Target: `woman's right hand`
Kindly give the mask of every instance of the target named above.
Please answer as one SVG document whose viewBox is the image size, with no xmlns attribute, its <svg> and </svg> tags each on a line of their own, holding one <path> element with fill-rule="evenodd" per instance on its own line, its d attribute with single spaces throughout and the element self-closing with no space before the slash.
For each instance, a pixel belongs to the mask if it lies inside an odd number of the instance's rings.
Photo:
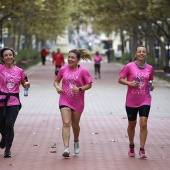
<svg viewBox="0 0 170 170">
<path fill-rule="evenodd" d="M 131 82 L 126 80 L 123 78 L 119 78 L 118 82 L 124 85 L 132 86 L 133 87 L 137 87 L 139 83 L 140 82 L 134 81 L 136 80 L 131 81 Z"/>
<path fill-rule="evenodd" d="M 138 82 L 134 80 L 131 82 L 130 81 L 128 85 L 130 86 L 137 87 L 139 83 L 140 82 Z"/>
<path fill-rule="evenodd" d="M 64 91 L 61 87 L 57 86 L 56 89 L 58 94 L 60 94 L 64 92 Z"/>
</svg>

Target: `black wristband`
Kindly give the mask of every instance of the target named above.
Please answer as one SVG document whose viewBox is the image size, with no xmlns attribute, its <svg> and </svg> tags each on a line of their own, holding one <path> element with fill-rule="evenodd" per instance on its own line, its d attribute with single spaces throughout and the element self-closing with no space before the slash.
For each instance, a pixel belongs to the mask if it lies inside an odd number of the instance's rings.
<svg viewBox="0 0 170 170">
<path fill-rule="evenodd" d="M 80 93 L 82 90 L 82 88 L 79 88 Z"/>
</svg>

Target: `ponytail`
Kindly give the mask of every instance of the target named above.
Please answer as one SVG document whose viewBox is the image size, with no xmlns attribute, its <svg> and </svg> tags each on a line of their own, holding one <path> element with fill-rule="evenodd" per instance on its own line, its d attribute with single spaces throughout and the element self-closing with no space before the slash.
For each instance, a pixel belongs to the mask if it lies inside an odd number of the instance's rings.
<svg viewBox="0 0 170 170">
<path fill-rule="evenodd" d="M 73 49 L 68 52 L 71 53 L 71 52 L 76 54 L 78 59 L 88 60 L 92 60 L 91 54 L 87 51 L 89 50 L 83 49 Z"/>
<path fill-rule="evenodd" d="M 136 56 L 131 60 L 134 61 L 136 60 Z"/>
</svg>

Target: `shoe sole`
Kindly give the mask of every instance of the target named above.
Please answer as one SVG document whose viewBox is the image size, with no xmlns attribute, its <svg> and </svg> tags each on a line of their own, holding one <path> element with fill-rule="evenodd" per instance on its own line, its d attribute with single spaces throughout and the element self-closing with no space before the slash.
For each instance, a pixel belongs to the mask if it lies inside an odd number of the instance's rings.
<svg viewBox="0 0 170 170">
<path fill-rule="evenodd" d="M 0 146 L 1 149 L 4 149 L 6 147 L 4 146 L 5 147 Z"/>
<path fill-rule="evenodd" d="M 11 158 L 11 155 L 4 155 L 4 158 Z"/>
<path fill-rule="evenodd" d="M 81 152 L 74 152 L 75 154 L 79 154 Z"/>
<path fill-rule="evenodd" d="M 130 155 L 128 154 L 129 157 L 135 157 L 135 155 Z"/>
<path fill-rule="evenodd" d="M 131 157 L 135 157 L 135 153 L 134 155 L 130 155 L 128 151 L 128 156 Z"/>
<path fill-rule="evenodd" d="M 141 159 L 143 159 L 147 158 L 147 156 L 143 156 L 139 155 Z"/>
<path fill-rule="evenodd" d="M 135 155 L 127 155 L 130 157 L 135 157 Z"/>
<path fill-rule="evenodd" d="M 141 155 L 139 151 L 139 155 L 141 159 L 142 158 L 143 160 L 143 158 L 147 158 L 147 156 L 142 154 Z"/>
<path fill-rule="evenodd" d="M 70 153 L 65 152 L 61 155 L 64 157 L 70 157 Z"/>
</svg>

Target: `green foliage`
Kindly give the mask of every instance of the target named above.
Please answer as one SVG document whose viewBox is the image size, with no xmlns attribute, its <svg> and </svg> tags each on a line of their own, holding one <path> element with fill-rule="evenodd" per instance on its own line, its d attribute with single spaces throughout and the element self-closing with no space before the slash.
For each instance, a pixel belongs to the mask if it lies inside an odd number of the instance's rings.
<svg viewBox="0 0 170 170">
<path fill-rule="evenodd" d="M 15 58 L 15 64 L 20 67 L 25 69 L 29 67 L 30 66 L 37 64 L 39 61 L 40 63 L 40 59 L 41 59 L 38 51 L 34 50 L 19 50 L 16 55 Z"/>
<path fill-rule="evenodd" d="M 23 35 L 30 36 L 34 35 L 41 41 L 48 39 L 54 39 L 59 35 L 63 34 L 67 26 L 68 16 L 67 8 L 68 8 L 66 0 L 38 0 L 32 1 L 12 0 L 2 0 L 0 3 L 0 10 L 3 17 L 1 18 L 0 19 L 0 23 L 2 22 L 4 27 L 11 27 L 10 34 L 15 36 L 16 35 Z M 10 23 L 8 20 L 10 17 Z"/>
<path fill-rule="evenodd" d="M 170 76 L 167 75 L 163 72 L 157 72 L 153 73 L 156 74 L 154 75 L 160 78 L 169 82 L 170 82 Z"/>
</svg>

